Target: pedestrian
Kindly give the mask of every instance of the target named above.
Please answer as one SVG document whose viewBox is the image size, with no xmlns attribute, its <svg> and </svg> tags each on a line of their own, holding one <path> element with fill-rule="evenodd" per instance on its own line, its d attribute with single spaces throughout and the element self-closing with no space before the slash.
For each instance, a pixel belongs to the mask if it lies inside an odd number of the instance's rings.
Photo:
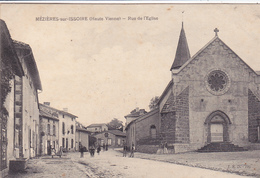
<svg viewBox="0 0 260 178">
<path fill-rule="evenodd" d="M 90 153 L 91 157 L 94 157 L 95 149 L 93 145 L 90 147 Z"/>
<path fill-rule="evenodd" d="M 106 152 L 108 149 L 108 143 L 106 143 L 106 147 L 105 145 L 106 148 Z"/>
<path fill-rule="evenodd" d="M 164 154 L 168 154 L 168 149 L 167 148 L 168 146 L 166 141 L 163 146 L 165 146 L 163 148 L 163 152 Z"/>
<path fill-rule="evenodd" d="M 55 149 L 52 145 L 51 149 L 51 153 L 52 159 L 54 155 L 55 157 L 56 151 Z"/>
<path fill-rule="evenodd" d="M 103 143 L 103 151 L 105 151 L 105 143 Z"/>
<path fill-rule="evenodd" d="M 132 144 L 130 157 L 134 157 L 134 154 L 135 148 L 134 144 Z"/>
<path fill-rule="evenodd" d="M 84 149 L 83 145 L 80 145 L 80 157 L 83 158 L 84 156 Z"/>
<path fill-rule="evenodd" d="M 126 157 L 127 153 L 127 146 L 124 140 L 123 143 L 123 157 Z"/>
<path fill-rule="evenodd" d="M 99 145 L 98 144 L 97 150 L 98 156 L 101 150 L 101 146 Z"/>
</svg>

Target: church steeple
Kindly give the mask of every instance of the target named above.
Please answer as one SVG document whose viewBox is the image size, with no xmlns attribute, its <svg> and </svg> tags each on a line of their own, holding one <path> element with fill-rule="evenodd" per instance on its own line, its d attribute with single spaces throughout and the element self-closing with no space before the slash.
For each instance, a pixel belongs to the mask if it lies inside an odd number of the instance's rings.
<svg viewBox="0 0 260 178">
<path fill-rule="evenodd" d="M 179 68 L 190 58 L 190 54 L 187 41 L 185 33 L 183 26 L 183 21 L 182 24 L 182 28 L 180 33 L 179 40 L 174 61 L 170 70 L 174 69 L 178 69 Z"/>
</svg>

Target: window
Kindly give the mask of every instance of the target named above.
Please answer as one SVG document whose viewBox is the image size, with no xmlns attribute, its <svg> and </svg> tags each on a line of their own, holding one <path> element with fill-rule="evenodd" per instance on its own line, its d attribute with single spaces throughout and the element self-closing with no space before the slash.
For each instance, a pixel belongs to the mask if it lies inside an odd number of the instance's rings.
<svg viewBox="0 0 260 178">
<path fill-rule="evenodd" d="M 154 125 L 153 124 L 150 128 L 151 139 L 152 138 L 156 138 L 156 126 Z"/>
<path fill-rule="evenodd" d="M 66 123 L 62 122 L 62 133 L 65 134 L 65 124 Z"/>
<path fill-rule="evenodd" d="M 108 145 L 111 145 L 112 143 L 112 139 L 110 137 L 108 140 Z"/>
<path fill-rule="evenodd" d="M 121 141 L 118 137 L 118 141 L 117 139 L 118 143 L 119 146 L 121 143 Z"/>
<path fill-rule="evenodd" d="M 74 141 L 75 140 L 71 139 L 71 148 L 75 147 L 74 146 Z"/>
<path fill-rule="evenodd" d="M 65 117 L 63 114 L 63 119 Z"/>
<path fill-rule="evenodd" d="M 74 134 L 74 127 L 75 126 L 71 125 L 71 134 Z"/>
<path fill-rule="evenodd" d="M 56 134 L 56 127 L 57 126 L 53 125 L 53 133 L 54 137 Z"/>
<path fill-rule="evenodd" d="M 207 90 L 211 93 L 215 95 L 221 95 L 225 93 L 229 89 L 230 83 L 229 79 L 226 73 L 220 70 L 214 70 L 210 72 L 209 73 L 206 77 L 206 84 Z"/>
<path fill-rule="evenodd" d="M 65 138 L 62 138 L 62 146 L 64 149 L 65 145 Z"/>
<path fill-rule="evenodd" d="M 47 127 L 47 134 L 50 135 L 50 124 L 48 124 Z"/>
</svg>

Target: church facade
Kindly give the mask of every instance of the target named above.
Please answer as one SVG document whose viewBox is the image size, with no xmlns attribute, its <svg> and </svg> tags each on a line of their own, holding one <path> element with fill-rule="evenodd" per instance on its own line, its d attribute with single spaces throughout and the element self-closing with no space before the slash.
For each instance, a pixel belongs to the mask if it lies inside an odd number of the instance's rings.
<svg viewBox="0 0 260 178">
<path fill-rule="evenodd" d="M 218 37 L 218 30 L 215 28 L 215 37 L 191 58 L 187 41 L 183 26 L 182 26 L 175 58 L 170 70 L 171 70 L 172 79 L 160 97 L 158 104 L 158 117 L 154 123 L 143 125 L 141 130 L 132 134 L 135 138 L 132 144 L 136 145 L 137 150 L 144 152 L 148 152 L 155 153 L 160 147 L 160 145 L 167 143 L 168 149 L 170 153 L 174 153 L 199 150 L 210 145 L 227 145 L 227 149 L 240 148 L 248 148 L 253 145 L 256 146 L 260 143 L 259 133 L 260 105 L 260 73 L 254 70 L 248 65 Z M 129 124 L 128 128 L 134 127 L 137 128 L 143 118 L 138 118 Z M 151 125 L 156 125 L 156 138 L 153 134 L 147 137 L 151 131 Z M 132 139 L 130 134 L 126 135 L 130 135 L 128 139 Z M 147 130 L 147 133 L 141 133 Z"/>
</svg>

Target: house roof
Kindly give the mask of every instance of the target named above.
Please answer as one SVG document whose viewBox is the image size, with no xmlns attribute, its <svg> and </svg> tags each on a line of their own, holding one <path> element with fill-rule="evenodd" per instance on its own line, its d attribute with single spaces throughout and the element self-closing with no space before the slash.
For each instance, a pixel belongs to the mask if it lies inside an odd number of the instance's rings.
<svg viewBox="0 0 260 178">
<path fill-rule="evenodd" d="M 76 126 L 76 131 L 85 132 L 91 134 L 91 132 L 83 128 Z"/>
<path fill-rule="evenodd" d="M 5 22 L 6 21 L 4 21 L 0 19 L 0 39 L 1 39 L 0 43 L 1 49 L 0 48 L 1 56 L 3 52 L 6 57 L 9 57 L 11 64 L 14 70 L 14 73 L 19 76 L 23 76 L 24 74 L 24 70 L 23 72 L 22 66 L 20 62 L 14 47 L 13 41 L 11 38 L 9 31 Z"/>
<path fill-rule="evenodd" d="M 40 116 L 45 117 L 49 119 L 50 119 L 54 120 L 59 121 L 59 119 L 44 111 L 40 110 L 40 112 L 39 110 Z"/>
<path fill-rule="evenodd" d="M 23 49 L 28 51 L 28 53 L 27 54 L 23 56 L 25 60 L 25 62 L 28 67 L 29 72 L 30 72 L 34 85 L 36 89 L 42 90 L 42 87 L 41 83 L 38 69 L 35 61 L 31 47 L 29 45 L 22 42 L 17 41 L 13 40 L 14 45 L 16 49 Z"/>
<path fill-rule="evenodd" d="M 170 70 L 175 69 L 177 69 L 181 67 L 184 63 L 190 59 L 190 54 L 187 41 L 185 33 L 183 26 L 183 21 L 182 23 L 182 27 L 179 38 L 178 45 L 177 47 L 174 61 Z"/>
<path fill-rule="evenodd" d="M 102 134 L 107 132 L 112 134 L 118 136 L 126 137 L 126 133 L 123 132 L 119 130 L 106 130 L 108 131 L 104 131 L 96 133 L 95 135 Z"/>
<path fill-rule="evenodd" d="M 50 108 L 48 109 L 54 110 L 62 114 L 64 114 L 74 118 L 78 118 L 78 117 L 70 113 L 57 109 L 44 104 L 39 103 L 40 106 Z"/>
<path fill-rule="evenodd" d="M 87 128 L 96 127 L 101 127 L 105 125 L 106 126 L 108 125 L 104 123 L 99 123 L 97 124 L 92 124 L 88 126 L 87 127 Z"/>
<path fill-rule="evenodd" d="M 159 98 L 157 102 L 157 104 L 161 101 L 168 91 L 170 88 L 171 90 L 172 85 L 174 84 L 173 81 L 174 80 L 170 80 L 170 82 L 168 84 Z"/>
<path fill-rule="evenodd" d="M 126 131 L 130 125 L 136 121 L 142 120 L 143 119 L 147 117 L 149 117 L 150 114 L 155 114 L 153 113 L 159 112 L 159 108 L 158 107 L 148 112 L 147 113 L 136 118 L 127 124 L 127 125 L 125 129 Z"/>
<path fill-rule="evenodd" d="M 132 112 L 131 110 L 131 113 L 123 117 L 126 117 L 124 118 L 129 117 L 139 117 L 139 116 L 147 113 L 148 112 L 144 110 L 146 109 L 139 109 L 139 111 L 135 111 L 137 110 L 135 108 Z"/>
</svg>

